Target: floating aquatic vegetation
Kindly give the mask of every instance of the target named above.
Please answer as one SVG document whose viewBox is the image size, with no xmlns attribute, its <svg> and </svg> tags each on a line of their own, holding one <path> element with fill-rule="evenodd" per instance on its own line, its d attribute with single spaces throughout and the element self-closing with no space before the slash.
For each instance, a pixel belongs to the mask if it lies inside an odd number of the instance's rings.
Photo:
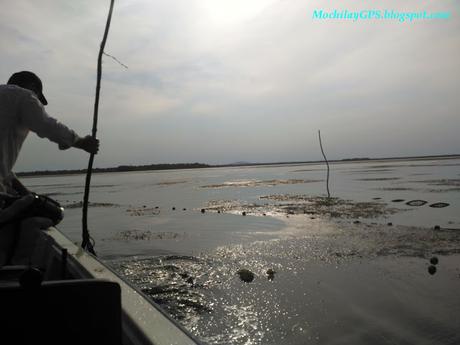
<svg viewBox="0 0 460 345">
<path fill-rule="evenodd" d="M 399 180 L 402 178 L 398 177 L 383 177 L 379 178 L 367 178 L 355 179 L 358 181 L 388 181 Z"/>
<path fill-rule="evenodd" d="M 185 233 L 182 234 L 174 232 L 154 232 L 147 230 L 143 230 L 134 229 L 130 230 L 125 230 L 118 233 L 114 238 L 116 240 L 156 240 L 173 239 L 177 239 L 185 237 Z"/>
<path fill-rule="evenodd" d="M 89 207 L 118 207 L 122 205 L 112 203 L 94 202 L 89 202 Z M 81 208 L 83 204 L 80 200 L 79 202 L 75 202 L 63 205 L 64 208 L 71 208 L 69 209 L 76 208 Z"/>
<path fill-rule="evenodd" d="M 160 210 L 156 207 L 148 207 L 145 205 L 141 207 L 132 207 L 127 209 L 126 212 L 128 212 L 130 216 L 139 216 L 152 215 L 156 215 L 160 214 Z"/>
<path fill-rule="evenodd" d="M 359 173 L 372 174 L 387 173 L 392 172 L 395 170 L 393 169 L 389 169 L 385 168 L 379 169 L 375 168 L 377 169 L 358 170 L 354 170 L 346 171 L 348 173 L 352 174 Z"/>
<path fill-rule="evenodd" d="M 429 205 L 429 207 L 436 208 L 443 208 L 449 206 L 449 203 L 441 202 L 437 202 L 439 203 L 434 203 Z"/>
<path fill-rule="evenodd" d="M 436 163 L 426 164 L 411 164 L 406 166 L 411 167 L 438 167 L 442 166 L 446 167 L 451 166 L 459 166 L 460 164 L 460 163 L 448 163 L 444 164 L 437 162 Z"/>
<path fill-rule="evenodd" d="M 318 196 L 288 195 L 272 195 L 261 197 L 261 198 L 279 201 L 287 201 L 290 203 L 276 205 L 279 209 L 291 214 L 310 214 L 328 216 L 335 218 L 374 218 L 380 216 L 397 212 L 399 210 L 388 208 L 385 203 L 377 202 L 357 202 L 334 197 L 335 198 L 330 198 Z M 292 203 L 292 201 L 297 201 L 297 203 Z"/>
<path fill-rule="evenodd" d="M 426 204 L 428 202 L 424 200 L 412 200 L 407 202 L 406 201 L 406 205 L 413 206 L 422 206 Z"/>
<path fill-rule="evenodd" d="M 375 190 L 390 191 L 405 191 L 414 190 L 413 188 L 403 187 L 380 187 L 382 188 L 378 188 Z"/>
<path fill-rule="evenodd" d="M 163 186 L 167 186 L 171 185 L 187 183 L 187 181 L 183 180 L 184 181 L 180 180 L 182 181 L 166 181 L 157 183 L 154 185 Z"/>
<path fill-rule="evenodd" d="M 300 169 L 298 170 L 294 170 L 290 172 L 308 172 L 317 171 L 321 171 L 325 169 Z"/>
<path fill-rule="evenodd" d="M 212 211 L 220 213 L 236 213 L 243 214 L 244 211 L 245 214 L 252 213 L 258 213 L 265 206 L 253 203 L 248 203 L 237 200 L 212 200 L 208 202 L 208 203 L 206 208 L 201 209 L 201 212 L 204 213 L 208 210 L 208 211 Z"/>
<path fill-rule="evenodd" d="M 82 192 L 81 191 L 78 191 L 74 192 L 57 192 L 43 193 L 43 195 L 51 197 L 67 195 L 75 195 L 82 194 Z"/>
<path fill-rule="evenodd" d="M 314 180 L 296 179 L 287 179 L 285 180 L 253 180 L 235 181 L 231 181 L 225 182 L 221 184 L 217 184 L 201 186 L 201 188 L 215 188 L 238 187 L 250 187 L 267 186 L 271 186 L 291 184 L 295 184 L 312 183 L 321 182 L 323 181 L 318 179 Z"/>
<path fill-rule="evenodd" d="M 326 216 L 336 218 L 372 218 L 395 213 L 402 210 L 392 208 L 388 208 L 386 204 L 381 202 L 358 202 L 331 197 L 282 194 L 280 195 L 271 195 L 259 197 L 262 200 L 269 200 L 276 203 L 263 203 L 265 204 L 246 203 L 236 200 L 229 200 L 213 201 L 209 202 L 206 210 L 221 212 L 258 215 L 275 214 L 285 214 L 289 215 L 300 214 L 305 214 Z"/>
<path fill-rule="evenodd" d="M 97 185 L 91 186 L 92 189 L 97 188 L 105 188 L 114 187 L 118 185 L 112 184 L 100 184 L 102 185 Z"/>
<path fill-rule="evenodd" d="M 434 189 L 430 189 L 426 190 L 427 192 L 432 193 L 437 193 L 454 192 L 460 192 L 460 187 L 454 187 L 450 188 Z"/>
<path fill-rule="evenodd" d="M 436 180 L 426 180 L 410 181 L 408 182 L 417 183 L 424 183 L 430 185 L 441 186 L 456 187 L 460 187 L 460 179 L 438 179 Z"/>
</svg>

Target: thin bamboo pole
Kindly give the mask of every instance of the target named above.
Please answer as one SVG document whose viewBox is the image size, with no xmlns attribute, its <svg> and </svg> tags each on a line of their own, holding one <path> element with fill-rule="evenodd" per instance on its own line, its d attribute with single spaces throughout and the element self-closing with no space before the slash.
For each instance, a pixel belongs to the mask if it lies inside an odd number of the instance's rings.
<svg viewBox="0 0 460 345">
<path fill-rule="evenodd" d="M 94 154 L 90 154 L 86 175 L 84 196 L 82 214 L 82 242 L 81 247 L 94 255 L 96 255 L 94 248 L 94 242 L 89 234 L 87 218 L 88 214 L 88 207 L 90 187 L 92 170 L 94 158 Z M 114 3 L 114 0 L 110 0 L 110 7 L 106 23 L 105 29 L 98 56 L 97 67 L 97 75 L 96 94 L 95 99 L 93 120 L 92 137 L 96 139 L 98 118 L 99 100 L 102 72 L 102 58 L 110 26 Z"/>
<path fill-rule="evenodd" d="M 330 198 L 329 181 L 330 171 L 329 164 L 323 149 L 322 143 L 320 130 L 318 130 L 319 140 L 321 151 L 327 166 L 327 179 L 326 183 L 328 198 Z"/>
</svg>

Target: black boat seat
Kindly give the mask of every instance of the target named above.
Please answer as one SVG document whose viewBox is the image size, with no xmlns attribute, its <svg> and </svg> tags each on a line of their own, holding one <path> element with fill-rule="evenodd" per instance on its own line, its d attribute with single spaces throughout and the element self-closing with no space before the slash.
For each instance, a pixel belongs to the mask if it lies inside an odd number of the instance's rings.
<svg viewBox="0 0 460 345">
<path fill-rule="evenodd" d="M 7 265 L 9 266 L 4 266 L 0 267 L 0 285 L 2 281 L 18 281 L 20 276 L 29 268 L 29 266 L 21 265 Z"/>
<path fill-rule="evenodd" d="M 120 287 L 117 283 L 105 280 L 95 279 L 74 279 L 76 280 L 46 281 L 37 287 L 22 288 L 18 283 L 12 283 L 0 286 L 0 331 L 2 339 L 10 339 L 9 344 L 31 344 L 106 345 L 121 345 L 121 292 Z"/>
</svg>

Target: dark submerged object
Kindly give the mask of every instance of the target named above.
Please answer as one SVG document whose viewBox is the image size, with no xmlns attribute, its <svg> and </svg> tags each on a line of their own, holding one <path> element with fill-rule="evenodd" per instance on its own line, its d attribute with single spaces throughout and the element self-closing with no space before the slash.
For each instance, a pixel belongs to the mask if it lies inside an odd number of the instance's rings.
<svg viewBox="0 0 460 345">
<path fill-rule="evenodd" d="M 398 202 L 402 202 L 406 200 L 403 199 L 395 199 L 391 201 L 397 203 Z"/>
<path fill-rule="evenodd" d="M 253 281 L 255 276 L 254 273 L 247 269 L 241 269 L 237 271 L 237 273 L 242 281 L 248 283 Z"/>
<path fill-rule="evenodd" d="M 441 202 L 437 202 L 439 203 L 434 203 L 429 205 L 429 207 L 436 208 L 442 208 L 446 207 L 450 205 L 449 203 Z"/>
<path fill-rule="evenodd" d="M 422 206 L 426 204 L 428 202 L 424 200 L 412 200 L 407 202 L 406 201 L 406 205 L 413 206 Z"/>
<path fill-rule="evenodd" d="M 434 275 L 436 272 L 437 271 L 436 266 L 432 265 L 428 267 L 428 271 L 430 275 Z"/>
<path fill-rule="evenodd" d="M 437 257 L 433 257 L 430 259 L 430 263 L 433 265 L 437 265 L 439 261 Z"/>
</svg>

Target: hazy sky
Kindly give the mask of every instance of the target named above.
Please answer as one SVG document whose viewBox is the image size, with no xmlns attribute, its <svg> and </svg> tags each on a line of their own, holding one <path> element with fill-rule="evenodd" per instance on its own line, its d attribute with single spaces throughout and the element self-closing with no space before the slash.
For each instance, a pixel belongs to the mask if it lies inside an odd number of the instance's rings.
<svg viewBox="0 0 460 345">
<path fill-rule="evenodd" d="M 95 161 L 97 167 L 136 164 L 187 162 L 219 163 L 317 160 L 321 158 L 316 130 L 320 129 L 328 158 L 373 157 L 460 153 L 460 6 L 458 0 L 421 1 L 415 0 L 117 0 L 115 6 L 106 52 L 116 57 L 130 68 L 125 68 L 108 57 L 104 57 L 99 126 L 101 150 Z M 33 70 L 43 79 L 49 113 L 82 135 L 91 132 L 97 56 L 110 1 L 92 0 L 65 1 L 59 0 L 1 0 L 0 23 L 0 42 L 1 52 L 0 79 L 3 84 L 14 71 Z M 86 168 L 87 155 L 77 150 L 59 151 L 55 144 L 30 133 L 14 170 Z M 354 10 L 373 9 L 407 11 L 451 11 L 451 19 L 409 22 L 387 21 L 350 21 L 312 20 L 313 9 L 336 9 Z"/>
</svg>

